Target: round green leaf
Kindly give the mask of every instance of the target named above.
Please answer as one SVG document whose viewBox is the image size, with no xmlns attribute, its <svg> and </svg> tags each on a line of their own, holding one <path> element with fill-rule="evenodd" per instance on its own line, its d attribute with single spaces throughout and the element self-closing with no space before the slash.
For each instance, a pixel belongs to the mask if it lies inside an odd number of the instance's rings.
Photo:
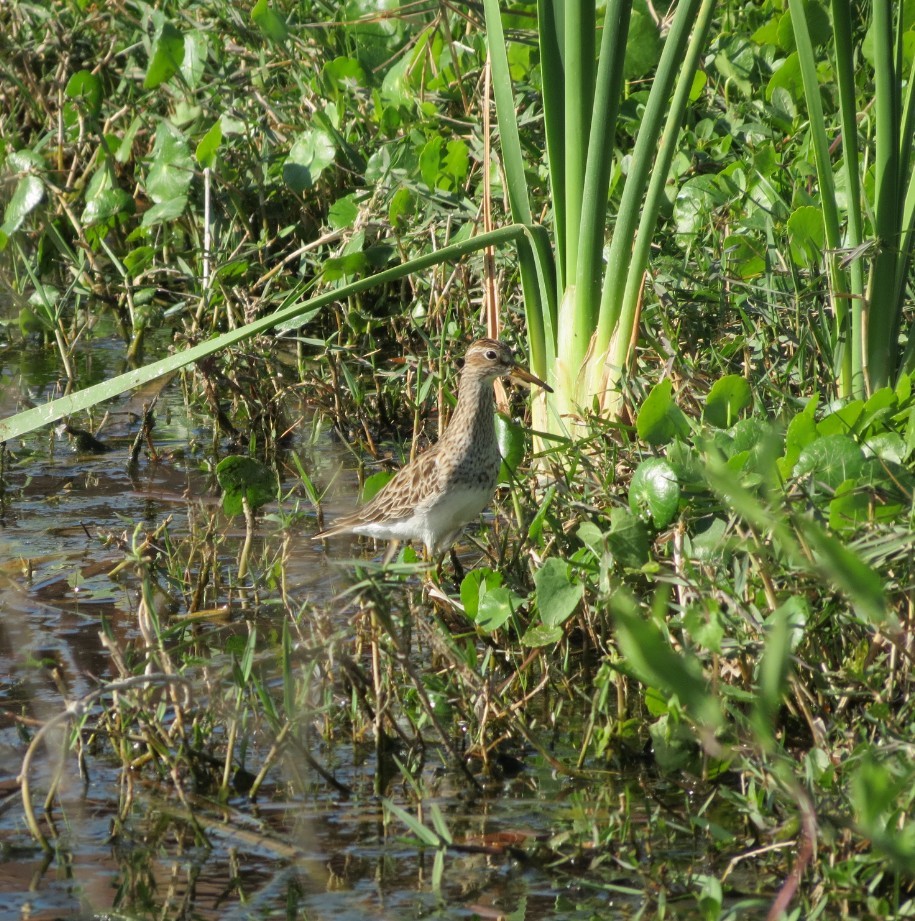
<svg viewBox="0 0 915 921">
<path fill-rule="evenodd" d="M 673 467 L 663 458 L 649 458 L 641 463 L 634 473 L 629 490 L 629 504 L 632 511 L 638 515 L 650 518 L 656 528 L 661 529 L 668 526 L 675 518 L 678 510 L 680 495 L 680 485 Z"/>
<path fill-rule="evenodd" d="M 90 71 L 84 69 L 77 72 L 71 76 L 65 89 L 65 94 L 68 98 L 82 103 L 89 114 L 94 117 L 98 114 L 102 96 L 102 86 L 101 79 Z"/>
<path fill-rule="evenodd" d="M 334 160 L 336 148 L 330 134 L 320 129 L 311 129 L 300 134 L 292 146 L 283 167 L 283 179 L 294 191 L 301 192 L 311 188 L 317 181 L 321 174 Z"/>
<path fill-rule="evenodd" d="M 223 508 L 227 515 L 235 515 L 243 512 L 243 499 L 246 499 L 252 510 L 276 498 L 278 489 L 278 482 L 275 472 L 261 463 L 249 457 L 232 454 L 219 463 L 216 469 L 217 480 L 223 491 Z"/>
<path fill-rule="evenodd" d="M 544 564 L 537 572 L 534 577 L 537 604 L 542 623 L 547 627 L 557 627 L 562 625 L 574 612 L 585 590 L 582 583 L 571 578 L 568 564 L 561 560 L 553 557 L 546 560 Z"/>
<path fill-rule="evenodd" d="M 502 586 L 502 574 L 486 567 L 480 567 L 467 573 L 461 582 L 460 591 L 461 602 L 467 617 L 472 620 L 476 620 L 481 596 L 492 590 Z"/>
<path fill-rule="evenodd" d="M 363 485 L 361 500 L 363 504 L 372 500 L 393 477 L 394 473 L 390 471 L 380 471 L 367 477 Z"/>
<path fill-rule="evenodd" d="M 832 434 L 820 438 L 807 445 L 801 452 L 793 473 L 798 477 L 809 475 L 817 482 L 834 489 L 845 480 L 855 478 L 861 471 L 864 460 L 863 450 L 852 437 L 844 434 Z"/>
<path fill-rule="evenodd" d="M 825 226 L 822 208 L 815 206 L 806 205 L 796 209 L 788 219 L 787 226 L 791 255 L 795 264 L 801 267 L 812 267 L 821 261 L 825 244 Z"/>
<path fill-rule="evenodd" d="M 328 223 L 333 230 L 341 230 L 351 227 L 355 224 L 359 214 L 359 208 L 356 203 L 354 193 L 339 198 L 330 206 L 328 213 Z"/>
<path fill-rule="evenodd" d="M 508 588 L 500 586 L 487 590 L 485 582 L 481 588 L 475 620 L 476 625 L 484 632 L 491 633 L 500 628 L 509 620 L 523 599 L 511 592 Z"/>
<path fill-rule="evenodd" d="M 639 437 L 651 445 L 665 444 L 678 435 L 685 436 L 689 431 L 689 425 L 685 416 L 674 401 L 672 396 L 673 384 L 668 377 L 656 384 L 643 403 L 639 411 L 636 424 Z"/>
<path fill-rule="evenodd" d="M 179 30 L 169 21 L 165 20 L 158 35 L 153 44 L 149 63 L 144 83 L 144 88 L 149 89 L 155 88 L 167 81 L 180 69 L 184 58 L 184 39 Z"/>
<path fill-rule="evenodd" d="M 735 423 L 740 412 L 750 406 L 752 402 L 752 395 L 750 385 L 743 376 L 732 374 L 719 379 L 712 387 L 706 400 L 703 416 L 707 423 L 720 428 L 728 428 Z"/>
</svg>

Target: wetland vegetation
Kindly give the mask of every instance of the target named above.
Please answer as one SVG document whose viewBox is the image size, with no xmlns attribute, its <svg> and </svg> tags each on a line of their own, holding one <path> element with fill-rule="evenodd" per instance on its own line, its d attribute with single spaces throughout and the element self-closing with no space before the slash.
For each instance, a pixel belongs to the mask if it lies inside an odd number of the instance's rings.
<svg viewBox="0 0 915 921">
<path fill-rule="evenodd" d="M 915 411 L 911 254 L 915 229 L 915 2 L 684 1 L 669 11 L 640 2 L 483 4 L 185 0 L 10 2 L 0 7 L 0 521 L 4 543 L 0 653 L 0 891 L 18 917 L 230 918 L 900 918 L 915 915 L 915 707 L 912 700 Z M 498 332 L 557 394 L 497 393 L 503 466 L 492 510 L 458 542 L 463 573 L 447 564 L 438 576 L 411 546 L 386 565 L 370 540 L 309 538 L 376 492 L 414 452 L 437 440 L 452 410 L 460 357 L 471 340 Z"/>
</svg>

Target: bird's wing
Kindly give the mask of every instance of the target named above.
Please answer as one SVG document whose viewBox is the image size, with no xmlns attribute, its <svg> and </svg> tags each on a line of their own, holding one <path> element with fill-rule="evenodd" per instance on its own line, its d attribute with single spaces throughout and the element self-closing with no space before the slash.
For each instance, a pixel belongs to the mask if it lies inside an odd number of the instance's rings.
<svg viewBox="0 0 915 921">
<path fill-rule="evenodd" d="M 316 534 L 315 539 L 348 532 L 353 528 L 365 523 L 380 520 L 393 522 L 410 518 L 417 506 L 428 500 L 429 496 L 438 491 L 442 474 L 436 444 L 399 470 L 389 482 L 365 505 L 349 515 L 338 518 L 327 528 Z"/>
<path fill-rule="evenodd" d="M 417 507 L 423 504 L 430 495 L 439 491 L 440 469 L 437 446 L 437 444 L 399 470 L 395 475 L 379 492 L 376 496 L 353 516 L 361 522 L 383 519 L 391 522 L 411 517 Z"/>
</svg>

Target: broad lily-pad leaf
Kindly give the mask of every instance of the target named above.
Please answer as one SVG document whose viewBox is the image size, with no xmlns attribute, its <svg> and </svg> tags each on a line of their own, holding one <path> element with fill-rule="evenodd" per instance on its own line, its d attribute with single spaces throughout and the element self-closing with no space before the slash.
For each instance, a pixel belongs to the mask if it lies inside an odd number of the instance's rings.
<svg viewBox="0 0 915 921">
<path fill-rule="evenodd" d="M 394 473 L 390 471 L 380 471 L 367 477 L 363 485 L 361 500 L 363 504 L 372 500 L 393 477 Z"/>
<path fill-rule="evenodd" d="M 104 164 L 94 175 L 87 188 L 85 196 L 86 203 L 81 216 L 84 225 L 91 226 L 109 221 L 120 214 L 132 214 L 135 207 L 133 197 L 116 185 L 112 172 Z"/>
<path fill-rule="evenodd" d="M 194 164 L 186 138 L 181 131 L 165 121 L 161 121 L 157 128 L 146 185 L 146 192 L 156 205 L 168 202 L 181 202 L 182 206 L 186 203 L 187 190 L 193 178 Z"/>
<path fill-rule="evenodd" d="M 668 377 L 654 386 L 640 408 L 637 419 L 638 436 L 651 445 L 661 445 L 667 443 L 677 436 L 686 436 L 689 431 L 689 424 L 685 416 L 673 399 L 673 383 Z"/>
<path fill-rule="evenodd" d="M 500 628 L 509 620 L 517 609 L 526 600 L 521 596 L 517 595 L 504 586 L 489 589 L 484 582 L 481 587 L 475 623 L 482 630 L 488 634 Z"/>
<path fill-rule="evenodd" d="M 359 212 L 359 208 L 355 200 L 355 196 L 351 194 L 337 199 L 331 206 L 328 212 L 328 222 L 332 229 L 337 230 L 345 229 L 353 226 L 358 218 Z"/>
<path fill-rule="evenodd" d="M 745 378 L 739 375 L 733 374 L 719 379 L 712 387 L 706 399 L 703 417 L 707 423 L 720 428 L 728 428 L 736 422 L 741 411 L 749 407 L 752 402 L 752 395 L 749 383 Z"/>
<path fill-rule="evenodd" d="M 251 18 L 265 36 L 275 42 L 282 42 L 288 37 L 288 27 L 286 21 L 277 13 L 271 7 L 267 0 L 259 0 L 252 9 Z"/>
<path fill-rule="evenodd" d="M 252 510 L 277 498 L 278 480 L 275 472 L 258 461 L 242 455 L 230 455 L 218 464 L 216 472 L 218 482 L 223 491 L 223 509 L 227 515 L 233 516 L 243 512 L 245 498 Z"/>
<path fill-rule="evenodd" d="M 172 22 L 163 19 L 161 27 L 153 43 L 149 63 L 144 81 L 144 89 L 151 89 L 155 88 L 167 81 L 178 72 L 184 59 L 184 39 L 181 33 Z"/>
<path fill-rule="evenodd" d="M 624 67 L 626 80 L 637 80 L 653 70 L 660 58 L 662 43 L 660 31 L 653 17 L 648 15 L 647 9 L 635 7 L 631 13 L 631 18 L 627 36 Z"/>
<path fill-rule="evenodd" d="M 184 53 L 180 71 L 187 84 L 192 88 L 198 87 L 205 72 L 208 50 L 208 43 L 205 33 L 201 30 L 194 29 L 184 36 Z"/>
<path fill-rule="evenodd" d="M 480 567 L 467 573 L 461 582 L 460 591 L 461 602 L 464 608 L 465 613 L 470 620 L 476 620 L 481 595 L 500 587 L 503 581 L 500 573 L 486 567 Z"/>
<path fill-rule="evenodd" d="M 785 437 L 785 455 L 777 461 L 782 476 L 787 479 L 792 474 L 803 449 L 818 438 L 817 426 L 812 415 L 805 411 L 795 416 L 789 424 Z"/>
<path fill-rule="evenodd" d="M 283 179 L 294 191 L 301 192 L 313 187 L 324 170 L 335 161 L 336 148 L 332 137 L 323 129 L 310 129 L 300 134 L 293 144 L 283 166 Z"/>
<path fill-rule="evenodd" d="M 835 490 L 841 482 L 858 476 L 865 458 L 862 449 L 850 435 L 834 434 L 817 439 L 806 446 L 802 451 L 794 470 L 795 477 L 810 476 L 817 482 Z"/>
<path fill-rule="evenodd" d="M 97 115 L 99 111 L 102 97 L 102 83 L 98 75 L 89 70 L 83 69 L 73 74 L 68 81 L 64 92 L 67 97 L 82 104 L 89 115 L 93 117 Z"/>
<path fill-rule="evenodd" d="M 853 400 L 843 405 L 838 405 L 817 424 L 817 430 L 821 435 L 844 434 L 858 433 L 860 423 L 865 413 L 865 403 L 861 400 Z"/>
<path fill-rule="evenodd" d="M 623 568 L 640 569 L 649 560 L 650 539 L 645 526 L 630 510 L 623 508 L 615 508 L 610 512 L 611 528 L 606 535 L 607 545 L 616 560 Z"/>
<path fill-rule="evenodd" d="M 195 158 L 200 166 L 204 168 L 212 167 L 214 165 L 217 151 L 222 141 L 222 123 L 220 119 L 217 119 L 197 145 L 195 152 Z"/>
<path fill-rule="evenodd" d="M 804 205 L 795 210 L 788 219 L 787 226 L 792 259 L 798 266 L 809 267 L 816 265 L 822 259 L 825 242 L 825 226 L 822 208 L 816 206 Z"/>
<path fill-rule="evenodd" d="M 551 557 L 545 561 L 542 567 L 535 573 L 534 580 L 536 588 L 536 600 L 542 623 L 548 627 L 561 626 L 574 612 L 583 596 L 584 588 L 583 584 L 570 576 L 569 565 L 561 559 Z"/>
<path fill-rule="evenodd" d="M 5 209 L 2 231 L 9 236 L 17 231 L 29 213 L 34 210 L 44 197 L 44 185 L 38 176 L 31 174 L 27 174 L 20 179 Z"/>
<path fill-rule="evenodd" d="M 673 467 L 665 459 L 654 457 L 642 462 L 633 475 L 629 491 L 629 505 L 633 512 L 644 518 L 650 518 L 655 528 L 662 529 L 668 526 L 676 517 L 679 505 L 680 493 L 680 485 Z"/>
</svg>

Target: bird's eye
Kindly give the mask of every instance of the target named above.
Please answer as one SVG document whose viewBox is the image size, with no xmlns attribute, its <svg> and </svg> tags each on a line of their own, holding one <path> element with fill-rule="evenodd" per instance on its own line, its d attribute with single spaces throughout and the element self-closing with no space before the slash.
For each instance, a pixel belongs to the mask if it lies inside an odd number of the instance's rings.
<svg viewBox="0 0 915 921">
<path fill-rule="evenodd" d="M 485 357 L 491 361 L 495 361 L 498 357 L 496 350 L 490 349 L 485 352 Z"/>
</svg>

